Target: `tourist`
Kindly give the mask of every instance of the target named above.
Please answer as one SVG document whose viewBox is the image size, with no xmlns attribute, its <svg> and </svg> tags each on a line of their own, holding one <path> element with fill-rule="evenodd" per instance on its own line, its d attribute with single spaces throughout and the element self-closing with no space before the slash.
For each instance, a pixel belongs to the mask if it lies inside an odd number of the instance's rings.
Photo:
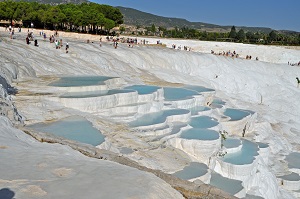
<svg viewBox="0 0 300 199">
<path fill-rule="evenodd" d="M 114 47 L 116 50 L 118 46 L 118 42 L 116 41 L 114 41 Z"/>
<path fill-rule="evenodd" d="M 58 40 L 55 40 L 55 46 L 57 50 L 58 48 Z"/>
<path fill-rule="evenodd" d="M 68 53 L 69 45 L 67 41 L 66 46 L 66 53 Z"/>
<path fill-rule="evenodd" d="M 30 43 L 28 35 L 26 38 L 26 44 L 28 44 L 29 46 Z"/>
<path fill-rule="evenodd" d="M 298 89 L 299 88 L 300 82 L 299 78 L 297 77 L 296 76 L 297 84 Z"/>
<path fill-rule="evenodd" d="M 34 46 L 38 47 L 39 45 L 37 39 L 35 39 L 34 42 Z"/>
</svg>

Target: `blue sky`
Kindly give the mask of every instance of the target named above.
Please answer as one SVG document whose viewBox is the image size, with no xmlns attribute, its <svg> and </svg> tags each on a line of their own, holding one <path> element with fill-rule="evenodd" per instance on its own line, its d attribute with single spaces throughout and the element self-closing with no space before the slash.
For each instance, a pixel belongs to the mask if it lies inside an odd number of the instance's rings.
<svg viewBox="0 0 300 199">
<path fill-rule="evenodd" d="M 300 0 L 251 0 L 249 1 L 243 0 L 185 0 L 112 0 L 90 0 L 97 3 L 115 6 L 120 6 L 132 8 L 145 12 L 161 16 L 183 18 L 195 22 L 200 22 L 211 23 L 219 25 L 233 25 L 240 26 L 263 27 L 269 27 L 278 30 L 283 30 L 281 29 L 289 30 L 300 31 Z"/>
</svg>

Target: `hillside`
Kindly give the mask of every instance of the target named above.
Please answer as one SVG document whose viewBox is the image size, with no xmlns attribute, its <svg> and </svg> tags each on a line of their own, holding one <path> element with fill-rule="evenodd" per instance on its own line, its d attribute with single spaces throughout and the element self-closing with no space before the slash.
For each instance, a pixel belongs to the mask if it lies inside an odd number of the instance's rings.
<svg viewBox="0 0 300 199">
<path fill-rule="evenodd" d="M 49 4 L 53 5 L 62 4 L 70 3 L 79 4 L 86 2 L 90 2 L 87 0 L 24 0 L 22 1 L 29 2 L 36 2 L 44 4 Z M 21 1 L 19 0 L 14 0 L 17 1 Z M 3 0 L 0 0 L 1 1 Z"/>
<path fill-rule="evenodd" d="M 186 27 L 196 29 L 200 29 L 204 31 L 211 31 L 228 32 L 232 26 L 223 26 L 212 24 L 200 22 L 191 22 L 187 20 L 178 18 L 172 18 L 159 16 L 144 12 L 135 9 L 122 7 L 117 7 L 121 12 L 124 16 L 124 23 L 127 25 L 131 25 L 138 26 L 136 25 L 150 26 L 153 24 L 156 26 L 161 26 L 167 28 L 182 27 Z M 270 33 L 273 30 L 271 28 L 261 27 L 248 27 L 242 26 L 244 27 L 235 27 L 238 29 L 244 29 L 245 31 L 258 32 Z"/>
</svg>

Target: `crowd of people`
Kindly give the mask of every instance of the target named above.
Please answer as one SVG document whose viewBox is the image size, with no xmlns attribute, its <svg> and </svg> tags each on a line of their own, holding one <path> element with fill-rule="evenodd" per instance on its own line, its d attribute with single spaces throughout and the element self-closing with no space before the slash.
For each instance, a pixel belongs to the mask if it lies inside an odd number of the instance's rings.
<svg viewBox="0 0 300 199">
<path fill-rule="evenodd" d="M 295 66 L 300 66 L 300 61 L 297 63 L 288 62 L 288 65 Z"/>
<path fill-rule="evenodd" d="M 229 50 L 225 52 L 225 51 L 220 52 L 222 51 L 218 52 L 220 53 L 215 53 L 214 50 L 211 50 L 211 54 L 218 55 L 219 55 L 235 58 L 240 58 L 240 56 L 235 50 L 232 52 Z M 252 56 L 250 55 L 246 55 L 245 59 L 250 60 L 252 59 Z M 256 60 L 258 61 L 259 60 L 257 56 L 255 59 Z"/>
<path fill-rule="evenodd" d="M 172 49 L 176 49 L 181 50 L 182 48 L 182 47 L 180 44 L 177 48 L 176 44 L 172 44 Z M 191 51 L 192 49 L 192 48 L 187 46 L 183 46 L 183 50 L 187 51 Z"/>
<path fill-rule="evenodd" d="M 113 42 L 113 46 L 116 50 L 117 49 L 119 42 L 128 44 L 128 47 L 132 47 L 131 48 L 135 45 L 140 44 L 145 45 L 149 42 L 144 39 L 142 39 L 139 43 L 137 39 L 138 38 L 120 38 L 111 36 L 107 36 L 105 41 L 111 41 Z M 56 30 L 55 33 L 49 37 L 50 44 L 51 43 L 55 43 L 55 48 L 60 50 L 63 46 L 62 39 L 57 39 L 55 38 L 60 36 Z M 241 58 L 241 57 L 235 50 L 231 52 L 230 50 L 226 51 L 219 51 L 219 53 L 217 53 L 213 50 L 211 50 L 211 54 L 218 55 L 220 55 L 235 58 Z M 28 44 L 32 43 L 29 41 L 34 41 L 34 46 L 39 46 L 37 39 L 34 39 L 33 31 L 29 32 L 29 27 L 28 29 L 28 33 L 26 39 L 26 43 Z M 176 44 L 172 44 L 172 49 L 183 50 L 188 51 L 192 51 L 192 48 L 187 46 L 183 46 L 183 48 L 181 45 L 177 46 Z M 9 31 L 10 33 L 10 38 L 13 39 L 14 31 L 14 27 L 10 26 L 9 27 L 5 26 L 5 31 Z M 295 66 L 300 66 L 300 61 L 297 63 L 288 62 L 288 65 Z M 45 35 L 47 34 L 42 31 L 40 31 L 40 36 L 42 36 L 46 41 L 47 36 Z M 252 55 L 246 55 L 245 59 L 250 60 L 252 59 Z M 102 47 L 102 37 L 100 36 L 99 42 L 99 46 Z M 68 52 L 69 46 L 67 42 L 67 44 L 65 49 L 67 54 Z M 156 44 L 162 44 L 160 40 L 156 40 Z M 19 26 L 17 31 L 21 32 L 21 28 Z M 257 56 L 254 60 L 259 60 Z M 87 40 L 87 43 L 89 43 L 89 40 Z"/>
</svg>

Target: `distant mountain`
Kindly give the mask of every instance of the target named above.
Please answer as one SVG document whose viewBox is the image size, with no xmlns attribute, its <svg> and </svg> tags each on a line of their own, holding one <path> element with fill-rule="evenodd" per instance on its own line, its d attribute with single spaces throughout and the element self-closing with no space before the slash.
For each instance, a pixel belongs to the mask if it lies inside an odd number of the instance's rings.
<svg viewBox="0 0 300 199">
<path fill-rule="evenodd" d="M 52 4 L 50 5 L 64 4 L 68 3 L 79 4 L 86 2 L 90 2 L 87 0 L 24 0 L 21 1 L 29 2 L 36 2 L 44 4 Z M 16 1 L 20 1 L 22 0 L 15 0 Z M 0 0 L 1 1 L 2 1 L 4 0 Z"/>
<path fill-rule="evenodd" d="M 209 31 L 218 32 L 229 32 L 232 26 L 223 26 L 212 24 L 200 22 L 191 22 L 187 20 L 179 18 L 172 18 L 159 16 L 144 12 L 135 9 L 122 7 L 119 6 L 118 8 L 124 16 L 124 24 L 129 25 L 138 26 L 136 25 L 143 26 L 150 26 L 153 24 L 156 26 L 161 26 L 167 28 L 172 28 L 176 27 L 180 28 L 185 27 L 196 29 L 200 29 L 201 30 L 211 32 Z M 261 27 L 246 27 L 244 26 L 240 27 L 236 26 L 236 29 L 242 29 L 246 31 L 257 32 L 261 32 L 268 33 L 272 31 L 272 29 L 271 28 Z"/>
</svg>

